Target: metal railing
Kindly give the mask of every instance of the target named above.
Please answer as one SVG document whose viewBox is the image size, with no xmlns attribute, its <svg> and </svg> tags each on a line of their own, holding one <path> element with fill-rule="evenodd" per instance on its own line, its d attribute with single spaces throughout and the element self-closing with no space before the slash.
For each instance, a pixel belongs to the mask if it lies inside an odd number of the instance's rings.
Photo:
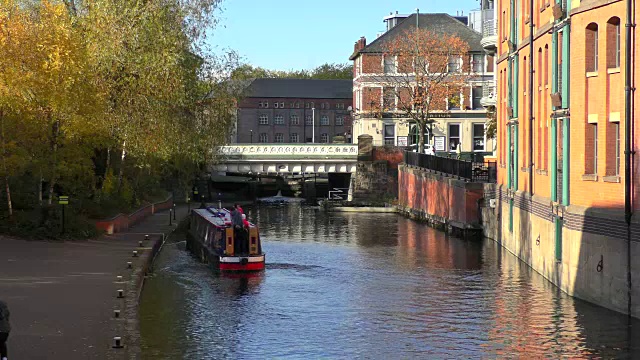
<svg viewBox="0 0 640 360">
<path fill-rule="evenodd" d="M 482 30 L 483 37 L 495 36 L 496 35 L 496 26 L 494 18 L 489 20 L 485 20 L 483 23 Z"/>
<path fill-rule="evenodd" d="M 473 182 L 488 182 L 495 183 L 497 179 L 497 166 L 496 162 L 475 162 L 455 159 L 413 152 L 404 152 L 404 163 L 410 166 L 419 167 Z"/>
</svg>

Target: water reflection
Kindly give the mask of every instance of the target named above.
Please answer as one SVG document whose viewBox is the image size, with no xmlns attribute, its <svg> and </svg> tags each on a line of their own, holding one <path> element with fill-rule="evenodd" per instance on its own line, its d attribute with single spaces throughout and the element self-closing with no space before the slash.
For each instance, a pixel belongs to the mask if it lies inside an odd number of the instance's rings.
<svg viewBox="0 0 640 360">
<path fill-rule="evenodd" d="M 267 258 L 267 270 L 258 277 L 225 277 L 213 274 L 177 246 L 167 247 L 159 257 L 155 276 L 149 280 L 142 297 L 141 322 L 145 358 L 219 359 L 224 358 L 466 358 L 531 357 L 541 358 L 578 357 L 631 358 L 639 354 L 638 345 L 629 340 L 640 338 L 637 321 L 629 328 L 626 317 L 568 297 L 491 241 L 465 241 L 447 236 L 424 225 L 391 214 L 328 214 L 300 205 L 266 206 L 247 209 L 248 216 L 260 226 Z"/>
</svg>

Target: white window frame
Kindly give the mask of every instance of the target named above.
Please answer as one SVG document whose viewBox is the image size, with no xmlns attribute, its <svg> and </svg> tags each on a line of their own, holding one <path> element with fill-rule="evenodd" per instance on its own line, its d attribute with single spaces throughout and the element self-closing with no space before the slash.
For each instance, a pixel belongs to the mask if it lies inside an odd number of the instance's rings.
<svg viewBox="0 0 640 360">
<path fill-rule="evenodd" d="M 323 126 L 329 126 L 330 124 L 330 123 L 328 115 L 322 115 L 320 121 L 320 125 Z"/>
<path fill-rule="evenodd" d="M 313 119 L 312 115 L 306 115 L 305 120 L 305 125 L 307 125 L 312 126 L 313 124 Z"/>
<path fill-rule="evenodd" d="M 266 133 L 260 133 L 259 136 L 259 143 L 268 143 L 268 134 Z"/>
<path fill-rule="evenodd" d="M 449 150 L 449 152 L 455 152 L 457 151 L 457 147 L 453 149 L 451 149 L 451 137 L 452 139 L 451 132 L 451 126 L 457 126 L 459 135 L 457 137 L 453 137 L 458 139 L 458 143 L 461 147 L 462 141 L 462 124 L 460 123 L 448 123 L 447 126 L 447 143 Z"/>
<path fill-rule="evenodd" d="M 472 133 L 473 141 L 472 145 L 474 153 L 475 152 L 485 152 L 486 150 L 486 140 L 487 142 L 485 130 L 486 132 L 486 124 L 484 123 L 472 123 Z M 481 138 L 475 134 L 475 129 L 476 125 L 482 125 L 483 128 L 482 131 L 483 148 L 480 150 L 475 149 L 475 143 L 476 139 Z"/>
<path fill-rule="evenodd" d="M 300 124 L 299 117 L 297 114 L 291 114 L 290 117 L 290 124 L 293 125 L 298 125 Z"/>
<path fill-rule="evenodd" d="M 327 133 L 322 133 L 320 138 L 320 142 L 323 143 L 329 143 L 329 134 Z"/>
<path fill-rule="evenodd" d="M 279 103 L 278 102 L 274 102 L 274 108 L 279 108 Z"/>
<path fill-rule="evenodd" d="M 267 114 L 260 114 L 259 117 L 259 125 L 269 125 L 269 119 Z"/>
<path fill-rule="evenodd" d="M 284 143 L 284 134 L 282 133 L 275 133 L 274 136 L 274 142 L 277 143 Z"/>
<path fill-rule="evenodd" d="M 284 116 L 280 114 L 274 116 L 274 125 L 284 125 Z"/>
<path fill-rule="evenodd" d="M 484 73 L 486 69 L 486 62 L 485 55 L 481 54 L 472 54 L 472 72 L 477 73 Z M 477 71 L 476 68 L 476 64 L 475 57 L 480 57 L 482 64 L 480 71 Z"/>
<path fill-rule="evenodd" d="M 265 101 L 263 106 L 264 108 L 268 108 L 269 106 L 269 102 L 267 101 Z"/>
<path fill-rule="evenodd" d="M 284 109 L 285 107 L 284 103 L 285 104 L 284 102 L 280 102 L 280 108 Z"/>
<path fill-rule="evenodd" d="M 336 126 L 343 126 L 344 124 L 344 117 L 342 116 L 336 116 L 335 123 Z"/>
<path fill-rule="evenodd" d="M 290 133 L 290 143 L 299 143 L 299 134 L 297 133 Z"/>
</svg>

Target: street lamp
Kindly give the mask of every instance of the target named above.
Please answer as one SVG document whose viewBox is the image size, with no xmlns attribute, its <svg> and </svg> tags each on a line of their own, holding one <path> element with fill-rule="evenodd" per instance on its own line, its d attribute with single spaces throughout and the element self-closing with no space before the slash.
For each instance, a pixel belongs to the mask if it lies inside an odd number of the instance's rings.
<svg viewBox="0 0 640 360">
<path fill-rule="evenodd" d="M 315 143 L 315 109 L 313 106 L 312 111 L 312 143 Z"/>
<path fill-rule="evenodd" d="M 253 141 L 253 130 L 250 130 L 250 142 L 252 145 Z"/>
</svg>

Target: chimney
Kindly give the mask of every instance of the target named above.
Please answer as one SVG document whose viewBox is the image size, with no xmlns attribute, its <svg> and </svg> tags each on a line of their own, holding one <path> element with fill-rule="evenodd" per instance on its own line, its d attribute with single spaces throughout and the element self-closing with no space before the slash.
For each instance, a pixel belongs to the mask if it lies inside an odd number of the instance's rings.
<svg viewBox="0 0 640 360">
<path fill-rule="evenodd" d="M 354 47 L 354 52 L 358 52 L 366 47 L 366 39 L 363 35 L 355 44 Z"/>
</svg>

